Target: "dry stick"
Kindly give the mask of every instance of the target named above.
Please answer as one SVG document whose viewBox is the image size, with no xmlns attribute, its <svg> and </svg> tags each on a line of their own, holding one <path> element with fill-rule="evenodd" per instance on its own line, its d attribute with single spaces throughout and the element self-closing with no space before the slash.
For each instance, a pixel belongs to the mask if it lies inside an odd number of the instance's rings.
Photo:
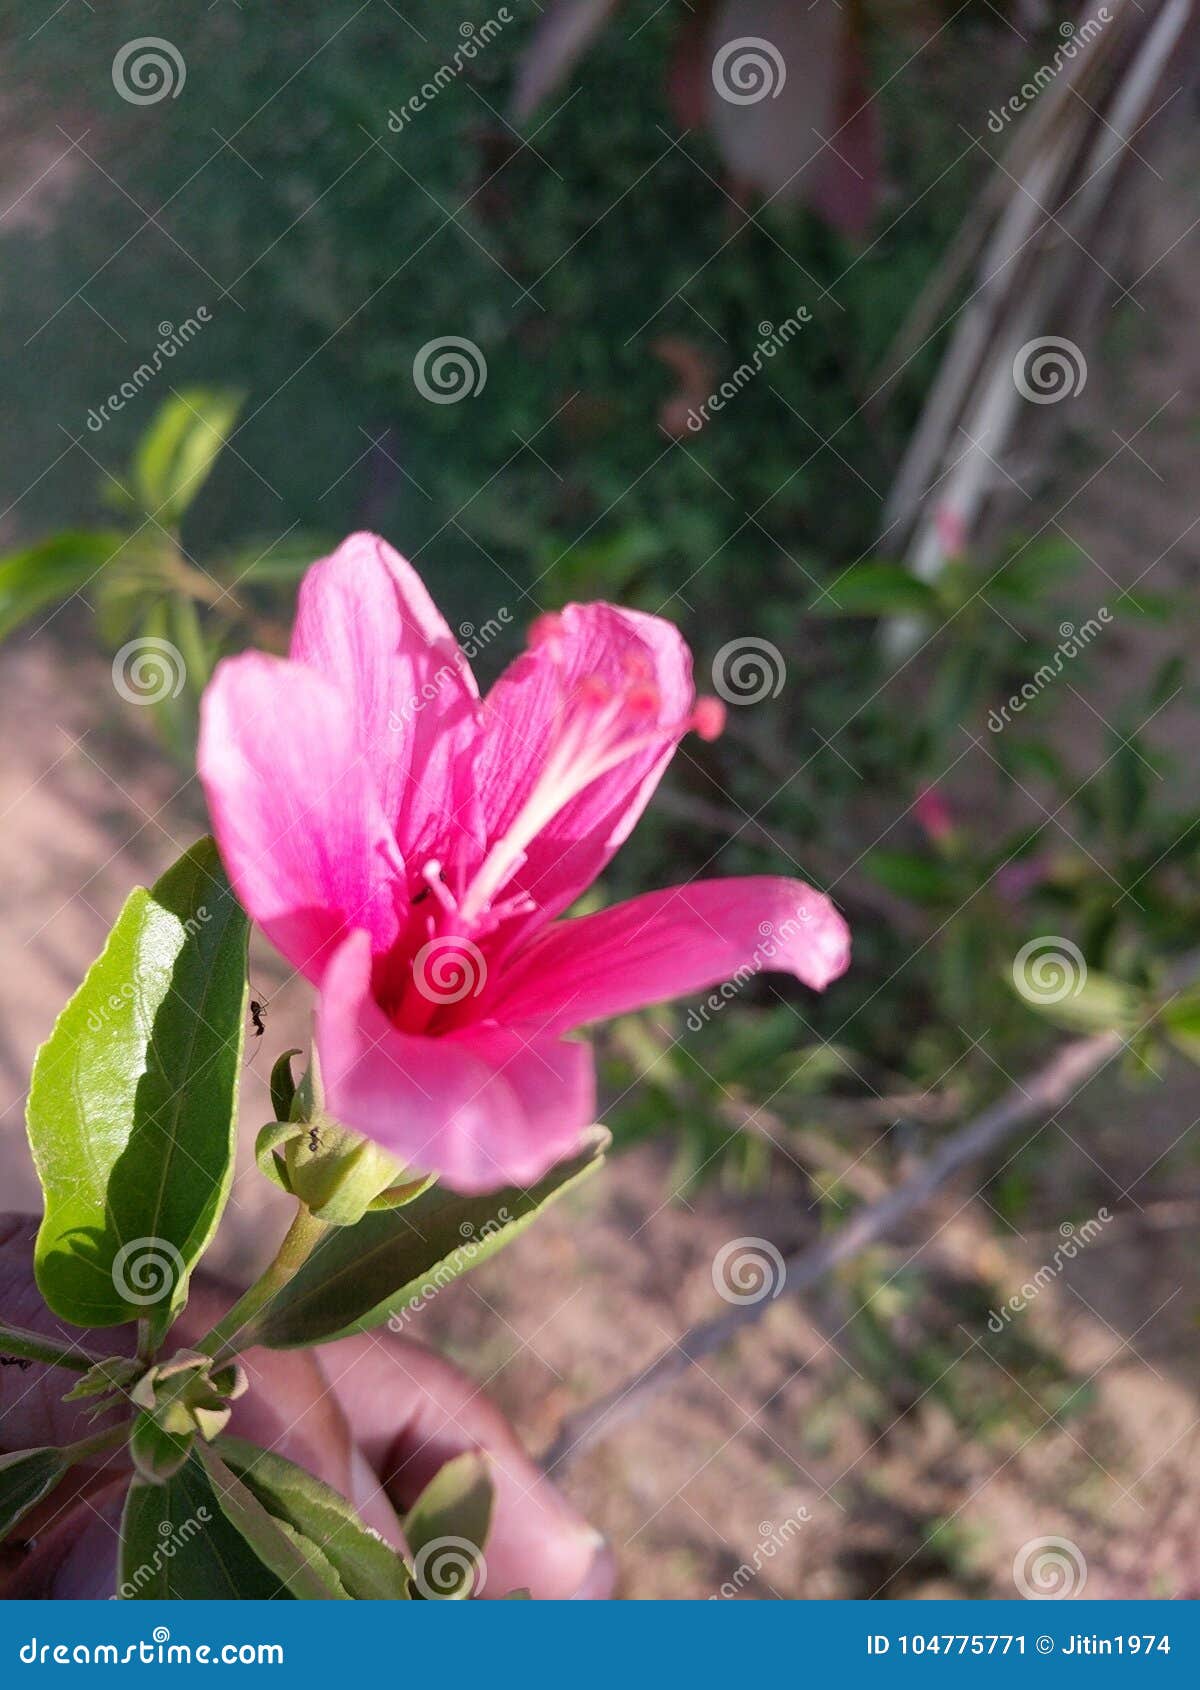
<svg viewBox="0 0 1200 1690">
<path fill-rule="evenodd" d="M 1052 1115 L 1077 1089 L 1122 1050 L 1124 1041 L 1115 1031 L 1067 1042 L 1038 1074 L 1013 1088 L 966 1126 L 950 1136 L 903 1183 L 879 1200 L 864 1207 L 832 1236 L 786 1258 L 781 1283 L 790 1294 L 802 1293 L 839 1265 L 889 1234 L 914 1210 L 925 1204 L 958 1169 L 988 1153 L 1021 1125 L 1039 1114 Z M 744 1327 L 756 1323 L 772 1305 L 772 1297 L 733 1306 L 726 1314 L 691 1328 L 630 1381 L 566 1418 L 542 1462 L 548 1473 L 562 1467 L 645 1406 L 645 1402 L 684 1375 L 692 1364 L 725 1345 Z"/>
</svg>

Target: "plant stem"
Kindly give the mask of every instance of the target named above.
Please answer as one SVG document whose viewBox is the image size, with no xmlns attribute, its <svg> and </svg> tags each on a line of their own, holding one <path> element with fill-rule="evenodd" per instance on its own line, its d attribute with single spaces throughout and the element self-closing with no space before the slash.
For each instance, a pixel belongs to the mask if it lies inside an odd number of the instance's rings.
<svg viewBox="0 0 1200 1690">
<path fill-rule="evenodd" d="M 223 1362 L 246 1346 L 241 1337 L 257 1315 L 296 1274 L 328 1229 L 326 1223 L 314 1217 L 304 1205 L 300 1205 L 274 1259 L 261 1276 L 200 1342 L 197 1348 Z"/>
<path fill-rule="evenodd" d="M 152 1325 L 148 1319 L 139 1319 L 137 1323 L 137 1359 L 148 1363 L 154 1359 L 155 1344 Z"/>
<path fill-rule="evenodd" d="M 82 1462 L 94 1455 L 107 1452 L 118 1447 L 127 1440 L 129 1433 L 129 1423 L 123 1423 L 63 1447 L 62 1453 L 73 1465 Z"/>
</svg>

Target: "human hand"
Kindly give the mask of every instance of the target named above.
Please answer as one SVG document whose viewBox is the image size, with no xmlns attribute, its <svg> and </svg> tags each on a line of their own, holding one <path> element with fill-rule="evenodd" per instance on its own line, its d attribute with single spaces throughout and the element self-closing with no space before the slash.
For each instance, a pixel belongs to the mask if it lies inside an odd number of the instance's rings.
<svg viewBox="0 0 1200 1690">
<path fill-rule="evenodd" d="M 469 1449 L 488 1455 L 495 1487 L 495 1510 L 486 1552 L 485 1599 L 527 1587 L 535 1598 L 607 1599 L 615 1583 L 612 1557 L 602 1539 L 572 1508 L 526 1454 L 509 1424 L 463 1373 L 426 1348 L 383 1331 L 348 1338 L 314 1351 L 248 1350 L 242 1358 L 251 1388 L 235 1407 L 231 1431 L 305 1467 L 353 1502 L 366 1523 L 397 1547 L 402 1542 L 393 1506 L 404 1511 L 444 1462 Z M 129 1469 L 123 1449 L 73 1470 L 0 1551 L 0 1597 L 105 1598 L 116 1588 L 119 1522 Z M 60 1401 L 73 1379 L 67 1370 L 35 1364 L 0 1368 L 0 1452 L 80 1439 L 104 1424 L 86 1419 L 87 1404 Z M 132 1353 L 133 1337 L 128 1327 L 90 1334 L 56 1323 L 37 1293 L 31 1266 L 37 1223 L 25 1216 L 0 1215 L 0 1313 L 13 1324 L 75 1341 L 98 1354 Z M 200 1275 L 174 1337 L 182 1348 L 206 1331 L 234 1298 Z"/>
</svg>

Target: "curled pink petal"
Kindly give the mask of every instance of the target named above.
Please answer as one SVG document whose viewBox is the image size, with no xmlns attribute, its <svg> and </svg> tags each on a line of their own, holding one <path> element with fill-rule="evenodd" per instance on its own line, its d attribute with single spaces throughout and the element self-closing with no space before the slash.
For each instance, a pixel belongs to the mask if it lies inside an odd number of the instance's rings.
<svg viewBox="0 0 1200 1690">
<path fill-rule="evenodd" d="M 786 972 L 819 991 L 845 971 L 850 959 L 849 931 L 830 899 L 800 881 L 772 876 L 698 882 L 642 896 L 588 916 L 559 922 L 544 930 L 509 969 L 489 1010 L 499 1018 L 545 1033 L 560 1032 L 735 979 L 742 984 L 762 972 Z"/>
<path fill-rule="evenodd" d="M 396 885 L 403 887 L 398 851 L 358 744 L 346 699 L 324 678 L 285 660 L 249 653 L 221 662 L 202 700 L 198 765 L 222 859 L 243 905 L 289 962 L 311 980 L 318 981 L 330 952 L 350 928 L 365 928 L 378 951 L 392 947 L 401 928 Z"/>
<path fill-rule="evenodd" d="M 345 1125 L 464 1192 L 533 1181 L 575 1148 L 596 1110 L 591 1049 L 561 1035 L 599 1018 L 773 968 L 820 990 L 848 965 L 846 924 L 826 897 L 797 881 L 775 878 L 694 882 L 573 921 L 554 920 L 595 878 L 630 831 L 684 733 L 713 739 L 723 728 L 723 707 L 694 695 L 688 648 L 666 620 L 606 604 L 575 605 L 537 619 L 527 648 L 480 703 L 465 659 L 412 567 L 376 536 L 355 535 L 310 571 L 302 587 L 290 661 L 249 654 L 220 664 L 204 700 L 199 765 L 219 845 L 239 897 L 286 957 L 320 986 L 316 1038 L 330 1108 Z"/>
</svg>

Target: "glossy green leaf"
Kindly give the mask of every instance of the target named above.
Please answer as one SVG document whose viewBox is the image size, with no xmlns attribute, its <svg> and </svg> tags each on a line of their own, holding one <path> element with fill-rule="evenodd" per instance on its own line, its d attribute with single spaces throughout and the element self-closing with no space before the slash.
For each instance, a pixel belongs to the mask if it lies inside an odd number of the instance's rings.
<svg viewBox="0 0 1200 1690">
<path fill-rule="evenodd" d="M 55 1487 L 71 1464 L 62 1450 L 45 1447 L 0 1456 L 0 1542 Z"/>
<path fill-rule="evenodd" d="M 235 1112 L 244 1024 L 247 923 L 222 869 L 211 839 L 193 846 L 153 888 L 132 893 L 100 957 L 62 1014 L 35 1062 L 28 1107 L 29 1135 L 46 1201 L 34 1259 L 39 1288 L 54 1312 L 81 1326 L 108 1326 L 145 1317 L 164 1330 L 170 1315 L 186 1301 L 188 1275 L 212 1237 L 232 1179 Z"/>
<path fill-rule="evenodd" d="M 303 1535 L 290 1525 L 284 1530 L 253 1493 L 211 1449 L 203 1449 L 201 1458 L 220 1508 L 228 1521 L 246 1541 L 260 1561 L 274 1572 L 296 1600 L 346 1599 L 339 1579 L 333 1585 L 322 1576 L 322 1568 L 330 1563 L 317 1545 L 308 1545 Z"/>
<path fill-rule="evenodd" d="M 413 1594 L 422 1599 L 464 1599 L 481 1589 L 486 1575 L 485 1550 L 494 1500 L 494 1488 L 485 1456 L 469 1451 L 446 1463 L 428 1484 L 404 1519 L 404 1533 L 411 1557 Z"/>
<path fill-rule="evenodd" d="M 195 1454 L 175 1476 L 162 1486 L 135 1479 L 128 1494 L 122 1521 L 117 1595 L 128 1600 L 205 1599 L 263 1600 L 292 1600 L 292 1591 L 259 1556 L 222 1510 L 209 1475 Z"/>
<path fill-rule="evenodd" d="M 121 553 L 129 538 L 117 529 L 67 531 L 0 558 L 0 639 L 5 638 L 16 628 L 37 613 L 85 588 Z"/>
<path fill-rule="evenodd" d="M 340 1494 L 297 1465 L 276 1454 L 235 1438 L 222 1438 L 216 1447 L 220 1457 L 278 1522 L 287 1522 L 322 1551 L 352 1599 L 395 1600 L 407 1595 L 404 1567 L 399 1555 L 364 1525 L 353 1508 Z"/>
<path fill-rule="evenodd" d="M 253 1328 L 253 1341 L 281 1348 L 324 1342 L 376 1326 L 393 1315 L 426 1303 L 448 1284 L 520 1234 L 541 1208 L 600 1167 L 610 1137 L 603 1128 L 592 1128 L 581 1151 L 549 1172 L 532 1189 L 510 1188 L 480 1196 L 461 1196 L 435 1184 L 403 1208 L 370 1212 L 354 1226 L 339 1228 L 324 1237 L 293 1279 L 276 1294 Z"/>
<path fill-rule="evenodd" d="M 160 409 L 138 445 L 133 462 L 133 488 L 144 507 L 166 527 L 178 521 L 206 482 L 215 460 L 233 431 L 242 402 L 242 395 L 225 389 L 190 388 L 172 396 Z"/>
</svg>

